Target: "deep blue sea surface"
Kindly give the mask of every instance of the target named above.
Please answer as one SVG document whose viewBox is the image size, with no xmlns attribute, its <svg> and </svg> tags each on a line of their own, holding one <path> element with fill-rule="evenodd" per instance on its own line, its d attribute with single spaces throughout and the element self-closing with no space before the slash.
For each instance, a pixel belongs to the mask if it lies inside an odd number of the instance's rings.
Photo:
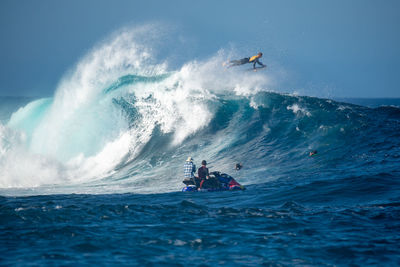
<svg viewBox="0 0 400 267">
<path fill-rule="evenodd" d="M 336 181 L 320 181 L 299 185 L 283 181 L 251 186 L 243 192 L 195 193 L 171 193 L 144 195 L 128 194 L 90 195 L 57 195 L 1 198 L 1 262 L 5 265 L 62 265 L 85 264 L 116 265 L 193 265 L 197 266 L 236 265 L 256 266 L 261 265 L 280 266 L 291 265 L 314 266 L 351 265 L 355 266 L 378 265 L 394 266 L 399 264 L 399 219 L 400 214 L 399 183 L 391 175 L 379 175 L 375 177 L 349 177 Z M 383 195 L 392 195 L 391 200 L 382 200 Z"/>
<path fill-rule="evenodd" d="M 369 99 L 365 105 L 356 99 L 335 100 L 273 92 L 273 71 L 250 72 L 240 68 L 224 69 L 219 56 L 201 61 L 189 62 L 177 70 L 171 70 L 164 64 L 154 64 L 148 61 L 146 46 L 134 45 L 136 41 L 123 35 L 90 52 L 61 81 L 53 97 L 36 99 L 16 98 L 0 98 L 0 266 L 126 265 L 131 266 L 169 265 L 174 266 L 400 266 L 400 111 L 398 99 Z M 189 155 L 199 167 L 201 160 L 207 160 L 210 170 L 228 173 L 247 188 L 243 191 L 207 192 L 182 192 L 183 164 Z M 234 170 L 235 163 L 243 163 L 243 169 Z M 317 155 L 309 156 L 312 150 L 317 150 Z"/>
</svg>

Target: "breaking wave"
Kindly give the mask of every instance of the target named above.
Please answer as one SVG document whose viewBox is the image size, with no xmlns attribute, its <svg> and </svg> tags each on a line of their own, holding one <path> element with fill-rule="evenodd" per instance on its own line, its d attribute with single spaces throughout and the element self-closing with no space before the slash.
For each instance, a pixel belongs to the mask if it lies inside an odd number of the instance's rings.
<svg viewBox="0 0 400 267">
<path fill-rule="evenodd" d="M 53 97 L 35 100 L 22 107 L 12 115 L 8 122 L 0 126 L 0 188 L 33 190 L 37 193 L 56 192 L 164 192 L 180 190 L 182 165 L 187 156 L 193 156 L 198 164 L 203 158 L 210 162 L 211 169 L 224 171 L 238 176 L 242 184 L 255 184 L 281 178 L 302 179 L 316 172 L 334 177 L 358 167 L 366 171 L 390 171 L 393 162 L 398 161 L 399 155 L 400 110 L 395 107 L 373 109 L 317 98 L 284 94 L 273 91 L 274 82 L 268 71 L 254 73 L 240 69 L 226 69 L 221 66 L 227 55 L 223 50 L 204 60 L 187 62 L 177 69 L 170 69 L 168 61 L 156 62 L 159 29 L 150 25 L 119 32 L 90 51 L 61 81 Z M 235 162 L 241 162 L 246 167 L 239 173 L 232 173 Z M 318 157 L 311 162 L 307 154 L 309 150 L 318 150 Z"/>
</svg>

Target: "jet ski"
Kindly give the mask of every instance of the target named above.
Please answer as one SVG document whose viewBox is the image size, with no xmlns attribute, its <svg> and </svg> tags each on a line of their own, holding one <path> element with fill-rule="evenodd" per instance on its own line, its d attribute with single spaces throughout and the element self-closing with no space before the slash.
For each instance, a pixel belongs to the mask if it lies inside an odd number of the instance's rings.
<svg viewBox="0 0 400 267">
<path fill-rule="evenodd" d="M 208 192 L 213 191 L 217 191 L 240 190 L 245 190 L 245 187 L 239 184 L 234 178 L 227 174 L 217 171 L 213 171 L 215 172 L 210 172 L 210 178 L 205 180 L 203 184 L 202 189 L 199 189 L 199 179 L 192 179 L 184 180 L 183 182 L 186 186 L 182 190 L 183 192 L 200 191 L 206 191 Z"/>
</svg>

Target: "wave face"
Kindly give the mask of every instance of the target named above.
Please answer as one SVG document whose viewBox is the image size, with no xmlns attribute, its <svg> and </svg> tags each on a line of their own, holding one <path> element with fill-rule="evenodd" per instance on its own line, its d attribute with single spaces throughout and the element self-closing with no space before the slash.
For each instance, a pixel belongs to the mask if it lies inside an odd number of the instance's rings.
<svg viewBox="0 0 400 267">
<path fill-rule="evenodd" d="M 283 94 L 272 91 L 276 85 L 267 71 L 257 72 L 220 68 L 227 54 L 222 51 L 207 60 L 186 62 L 180 69 L 170 70 L 167 61 L 156 62 L 157 48 L 151 44 L 160 43 L 148 36 L 158 36 L 157 29 L 147 26 L 118 33 L 89 52 L 61 81 L 53 97 L 32 101 L 12 114 L 8 122 L 0 125 L 0 186 L 4 194 L 59 193 L 85 193 L 130 192 L 153 193 L 176 191 L 182 187 L 182 166 L 187 156 L 192 156 L 197 164 L 206 159 L 211 170 L 219 170 L 232 174 L 244 185 L 257 184 L 280 179 L 292 179 L 300 182 L 306 179 L 339 179 L 345 176 L 378 175 L 382 174 L 397 175 L 400 152 L 400 109 L 393 107 L 369 108 L 310 97 Z M 239 172 L 233 171 L 233 165 L 240 161 L 245 167 Z M 318 154 L 312 158 L 307 155 L 310 150 L 317 150 Z"/>
</svg>

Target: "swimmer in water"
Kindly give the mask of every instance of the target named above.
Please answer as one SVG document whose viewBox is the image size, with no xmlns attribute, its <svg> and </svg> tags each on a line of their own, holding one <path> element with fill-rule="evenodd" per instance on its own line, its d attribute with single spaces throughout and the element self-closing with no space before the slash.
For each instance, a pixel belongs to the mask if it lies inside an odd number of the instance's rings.
<svg viewBox="0 0 400 267">
<path fill-rule="evenodd" d="M 239 170 L 244 166 L 240 163 L 236 163 L 235 168 L 235 170 Z"/>
</svg>

